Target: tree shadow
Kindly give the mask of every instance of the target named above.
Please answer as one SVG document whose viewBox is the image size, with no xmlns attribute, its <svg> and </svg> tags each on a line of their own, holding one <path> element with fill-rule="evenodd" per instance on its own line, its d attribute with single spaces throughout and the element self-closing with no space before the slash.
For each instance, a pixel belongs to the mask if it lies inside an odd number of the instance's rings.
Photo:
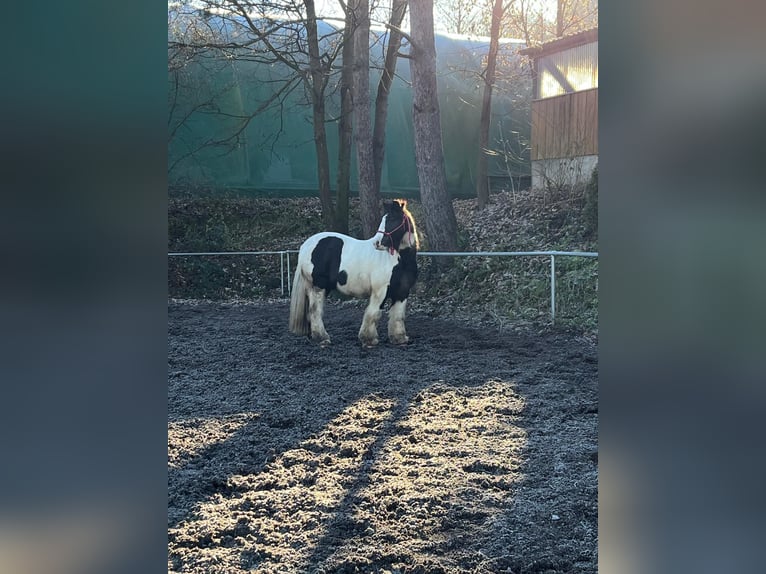
<svg viewBox="0 0 766 574">
<path fill-rule="evenodd" d="M 381 492 L 381 473 L 390 476 L 385 488 L 407 483 L 409 475 L 392 476 L 390 457 L 409 452 L 415 464 L 429 453 L 422 445 L 444 443 L 444 457 L 462 445 L 459 433 L 471 431 L 467 440 L 488 432 L 470 410 L 481 407 L 492 420 L 506 417 L 530 437 L 519 457 L 524 458 L 524 480 L 529 480 L 528 466 L 545 468 L 544 431 L 535 421 L 490 400 L 501 383 L 520 380 L 514 391 L 522 401 L 546 401 L 537 391 L 535 376 L 555 378 L 561 369 L 556 338 L 473 327 L 417 315 L 407 319 L 412 343 L 404 348 L 385 344 L 385 319 L 381 325 L 381 347 L 363 351 L 355 340 L 363 309 L 346 305 L 328 305 L 326 324 L 334 343 L 325 350 L 286 332 L 287 305 L 274 305 L 178 307 L 169 309 L 170 357 L 169 417 L 172 425 L 190 427 L 189 448 L 178 455 L 169 470 L 170 566 L 180 568 L 192 554 L 227 547 L 240 556 L 238 568 L 252 568 L 264 562 L 285 560 L 264 550 L 270 543 L 247 516 L 289 525 L 291 517 L 278 505 L 261 508 L 265 492 L 301 497 L 331 490 L 337 494 L 329 502 L 311 501 L 320 518 L 305 537 L 292 533 L 293 552 L 301 553 L 301 563 L 308 572 L 326 567 L 388 565 L 413 562 L 413 554 L 402 551 L 395 532 L 368 533 L 376 528 L 376 513 L 400 517 L 413 509 L 397 508 L 396 499 L 427 503 L 415 496 Z M 435 511 L 435 541 L 422 541 L 418 563 L 439 571 L 438 552 L 489 551 L 493 560 L 505 555 L 482 534 L 491 522 L 502 523 L 509 509 L 462 503 L 461 493 L 495 492 L 497 500 L 512 506 L 517 482 L 502 477 L 509 468 L 463 448 L 461 467 L 450 470 L 463 475 L 463 491 L 436 495 L 447 502 Z M 434 432 L 407 419 L 413 411 L 430 416 L 424 409 L 437 400 L 445 400 L 442 409 L 456 407 L 449 424 Z M 204 505 L 219 499 L 238 503 L 227 507 L 227 522 L 212 535 L 209 529 L 183 528 L 207 520 Z M 373 541 L 380 549 L 354 563 L 354 556 L 343 556 L 344 546 L 364 547 Z M 345 465 L 328 479 L 317 475 L 317 468 L 336 468 L 336 463 Z M 422 459 L 421 473 L 433 472 L 433 458 Z M 210 441 L 199 449 L 200 436 Z M 213 429 L 200 428 L 213 419 Z M 357 405 L 370 406 L 362 415 Z M 477 535 L 466 541 L 465 532 Z"/>
<path fill-rule="evenodd" d="M 386 372 L 376 364 L 387 349 L 383 347 L 367 351 L 360 349 L 355 337 L 362 311 L 349 309 L 328 321 L 328 327 L 334 330 L 334 344 L 325 350 L 302 338 L 286 333 L 286 307 L 251 306 L 222 308 L 212 304 L 188 309 L 175 305 L 169 312 L 169 321 L 178 323 L 175 334 L 171 328 L 170 360 L 169 417 L 171 426 L 185 425 L 192 432 L 212 419 L 222 428 L 228 418 L 248 421 L 231 431 L 207 432 L 199 430 L 197 442 L 207 433 L 209 444 L 180 456 L 168 470 L 169 506 L 168 527 L 173 528 L 183 521 L 194 520 L 198 505 L 216 495 L 228 496 L 233 492 L 227 478 L 233 475 L 258 474 L 280 454 L 298 446 L 302 441 L 318 433 L 347 407 L 368 394 L 387 391 Z"/>
<path fill-rule="evenodd" d="M 169 470 L 169 528 L 194 518 L 198 505 L 213 496 L 232 494 L 226 478 L 232 475 L 259 473 L 279 455 L 319 432 L 348 407 L 369 394 L 396 395 L 403 389 L 414 394 L 430 381 L 422 378 L 417 368 L 408 365 L 408 358 L 418 353 L 416 344 L 399 349 L 385 343 L 385 320 L 381 325 L 382 342 L 378 349 L 360 349 L 356 336 L 364 308 L 348 305 L 329 305 L 325 320 L 333 338 L 333 345 L 323 349 L 304 338 L 291 335 L 286 328 L 287 307 L 283 304 L 232 306 L 205 304 L 190 306 L 176 304 L 169 307 L 169 419 L 171 426 L 187 426 L 191 434 L 208 421 L 215 421 L 223 428 L 226 420 L 247 420 L 229 432 L 220 429 L 211 439 L 203 429 L 189 442 L 208 441 L 206 445 L 178 456 Z"/>
</svg>

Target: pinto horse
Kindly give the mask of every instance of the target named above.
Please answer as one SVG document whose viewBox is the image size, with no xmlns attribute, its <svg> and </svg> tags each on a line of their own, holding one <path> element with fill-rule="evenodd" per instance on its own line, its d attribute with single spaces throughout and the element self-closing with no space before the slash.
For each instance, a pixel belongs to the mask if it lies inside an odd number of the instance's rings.
<svg viewBox="0 0 766 574">
<path fill-rule="evenodd" d="M 414 220 L 403 199 L 384 203 L 385 214 L 375 235 L 368 240 L 359 240 L 339 233 L 329 232 L 318 233 L 307 239 L 300 248 L 292 289 L 289 322 L 289 331 L 301 335 L 310 335 L 311 339 L 323 345 L 330 344 L 330 339 L 323 322 L 323 310 L 326 295 L 335 290 L 346 296 L 369 299 L 358 337 L 364 347 L 378 345 L 378 324 L 384 303 L 390 299 L 388 330 L 389 341 L 394 344 L 408 343 L 404 322 L 407 298 L 417 278 L 416 256 L 419 240 Z"/>
</svg>

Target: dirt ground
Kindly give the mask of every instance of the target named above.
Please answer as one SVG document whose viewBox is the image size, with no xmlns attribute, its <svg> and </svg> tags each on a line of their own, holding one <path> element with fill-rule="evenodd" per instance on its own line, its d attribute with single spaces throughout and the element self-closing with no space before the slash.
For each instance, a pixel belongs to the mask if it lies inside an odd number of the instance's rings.
<svg viewBox="0 0 766 574">
<path fill-rule="evenodd" d="M 503 329 L 412 314 L 406 319 L 410 345 L 397 348 L 386 343 L 385 313 L 380 326 L 381 346 L 362 350 L 356 339 L 363 311 L 358 304 L 335 302 L 326 306 L 325 323 L 334 343 L 325 349 L 287 331 L 288 304 L 284 302 L 244 304 L 170 302 L 169 306 L 168 481 L 169 571 L 204 573 L 263 572 L 368 573 L 586 573 L 597 572 L 598 395 L 596 342 L 570 333 Z"/>
</svg>

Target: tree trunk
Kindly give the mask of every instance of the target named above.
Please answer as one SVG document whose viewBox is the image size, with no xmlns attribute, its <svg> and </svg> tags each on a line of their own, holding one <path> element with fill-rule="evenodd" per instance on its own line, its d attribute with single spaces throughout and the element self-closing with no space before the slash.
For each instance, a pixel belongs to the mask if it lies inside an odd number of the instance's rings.
<svg viewBox="0 0 766 574">
<path fill-rule="evenodd" d="M 330 185 L 329 154 L 325 126 L 325 111 L 324 92 L 326 80 L 319 54 L 317 24 L 314 0 L 304 0 L 307 14 L 307 23 L 306 23 L 310 73 L 311 77 L 311 96 L 313 116 L 313 128 L 316 148 L 318 181 L 323 223 L 326 229 L 332 229 L 335 224 L 335 218 Z"/>
<path fill-rule="evenodd" d="M 484 209 L 489 202 L 489 190 L 487 174 L 487 154 L 489 150 L 489 138 L 491 114 L 491 103 L 492 91 L 494 82 L 499 41 L 500 24 L 503 16 L 503 0 L 495 0 L 492 12 L 490 39 L 490 45 L 486 70 L 484 76 L 484 88 L 481 113 L 476 187 L 476 191 L 479 209 Z"/>
<path fill-rule="evenodd" d="M 415 151 L 421 197 L 430 249 L 436 251 L 456 251 L 457 224 L 451 200 L 447 192 L 436 78 L 436 61 L 434 37 L 433 0 L 419 0 L 410 4 L 410 12 L 412 44 L 411 53 L 411 76 L 413 87 L 413 120 Z"/>
<path fill-rule="evenodd" d="M 353 91 L 354 125 L 354 137 L 357 153 L 360 213 L 364 236 L 371 237 L 378 227 L 380 219 L 380 197 L 375 187 L 375 177 L 372 148 L 372 136 L 369 69 L 369 60 L 370 56 L 369 43 L 370 24 L 368 0 L 354 0 L 348 4 L 353 7 L 355 17 L 354 40 L 354 87 Z"/>
<path fill-rule="evenodd" d="M 556 28 L 556 37 L 562 37 L 564 33 L 564 20 L 565 4 L 565 0 L 557 0 L 557 5 Z"/>
<path fill-rule="evenodd" d="M 389 32 L 389 38 L 386 50 L 384 67 L 378 87 L 375 106 L 375 112 L 373 133 L 372 148 L 375 179 L 375 187 L 376 193 L 380 194 L 382 175 L 382 168 L 385 155 L 385 148 L 386 126 L 389 93 L 397 65 L 397 55 L 401 45 L 402 36 L 399 31 L 406 11 L 408 0 L 393 0 Z"/>
<path fill-rule="evenodd" d="M 335 230 L 341 233 L 348 234 L 348 219 L 351 159 L 353 128 L 352 116 L 353 112 L 353 97 L 352 92 L 353 84 L 354 46 L 354 25 L 353 11 L 347 6 L 343 39 L 341 81 L 340 85 L 341 103 L 340 116 L 338 124 L 339 142 L 336 212 L 336 221 Z"/>
</svg>

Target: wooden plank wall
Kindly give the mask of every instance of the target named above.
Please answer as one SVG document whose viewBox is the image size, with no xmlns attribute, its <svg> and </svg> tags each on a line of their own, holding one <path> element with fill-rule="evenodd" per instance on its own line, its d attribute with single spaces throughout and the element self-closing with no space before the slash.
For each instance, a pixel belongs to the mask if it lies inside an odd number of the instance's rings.
<svg viewBox="0 0 766 574">
<path fill-rule="evenodd" d="M 598 88 L 586 90 L 538 100 L 532 101 L 531 160 L 563 158 L 598 154 Z"/>
</svg>

